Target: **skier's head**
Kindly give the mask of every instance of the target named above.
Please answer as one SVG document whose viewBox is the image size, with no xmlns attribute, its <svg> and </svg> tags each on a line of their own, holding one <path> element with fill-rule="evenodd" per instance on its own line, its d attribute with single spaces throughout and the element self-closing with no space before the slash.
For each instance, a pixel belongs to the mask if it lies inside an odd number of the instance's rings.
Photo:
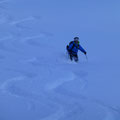
<svg viewBox="0 0 120 120">
<path fill-rule="evenodd" d="M 75 43 L 79 44 L 79 37 L 75 37 L 74 40 Z"/>
</svg>

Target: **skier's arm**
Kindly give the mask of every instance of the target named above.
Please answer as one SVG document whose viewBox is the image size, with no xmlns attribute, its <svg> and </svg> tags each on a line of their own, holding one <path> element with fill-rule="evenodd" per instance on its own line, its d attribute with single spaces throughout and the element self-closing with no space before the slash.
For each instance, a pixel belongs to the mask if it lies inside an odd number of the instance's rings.
<svg viewBox="0 0 120 120">
<path fill-rule="evenodd" d="M 86 54 L 86 52 L 82 47 L 80 44 L 78 49 L 85 54 Z"/>
</svg>

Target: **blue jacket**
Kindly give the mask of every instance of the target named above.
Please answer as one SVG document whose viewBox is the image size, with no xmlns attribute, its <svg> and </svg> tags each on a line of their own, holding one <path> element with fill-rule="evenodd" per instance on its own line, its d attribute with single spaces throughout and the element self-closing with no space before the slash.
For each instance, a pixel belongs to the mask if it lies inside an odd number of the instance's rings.
<svg viewBox="0 0 120 120">
<path fill-rule="evenodd" d="M 86 52 L 82 47 L 80 44 L 76 44 L 73 40 L 69 45 L 68 50 L 70 52 L 72 52 L 72 54 L 77 54 L 78 53 L 78 49 L 79 50 L 84 53 Z"/>
</svg>

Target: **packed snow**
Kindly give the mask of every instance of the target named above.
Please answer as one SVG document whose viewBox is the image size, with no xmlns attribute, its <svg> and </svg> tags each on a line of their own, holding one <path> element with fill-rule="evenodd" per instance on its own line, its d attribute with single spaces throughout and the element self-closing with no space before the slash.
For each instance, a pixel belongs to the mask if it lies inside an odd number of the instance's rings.
<svg viewBox="0 0 120 120">
<path fill-rule="evenodd" d="M 67 1 L 62 0 L 58 1 L 54 0 L 0 0 L 0 120 L 120 120 L 120 66 L 119 42 L 120 26 L 119 1 L 103 1 L 97 2 L 93 1 L 65 0 Z M 83 53 L 79 52 L 79 62 L 70 61 L 66 52 L 66 45 L 76 36 L 80 36 L 80 43 L 87 52 L 88 61 Z"/>
</svg>

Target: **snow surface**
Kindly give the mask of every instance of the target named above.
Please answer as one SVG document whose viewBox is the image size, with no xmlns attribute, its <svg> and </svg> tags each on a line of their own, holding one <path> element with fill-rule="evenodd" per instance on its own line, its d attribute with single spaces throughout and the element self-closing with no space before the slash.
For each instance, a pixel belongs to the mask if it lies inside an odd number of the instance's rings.
<svg viewBox="0 0 120 120">
<path fill-rule="evenodd" d="M 0 0 L 0 120 L 120 120 L 120 62 L 120 53 L 119 55 L 120 47 L 120 21 L 120 13 L 119 1 L 96 1 L 62 0 L 56 1 L 58 0 Z M 88 51 L 88 62 L 83 54 L 79 52 L 79 62 L 77 63 L 69 61 L 66 53 L 65 46 L 76 36 L 80 36 L 81 45 Z"/>
</svg>

